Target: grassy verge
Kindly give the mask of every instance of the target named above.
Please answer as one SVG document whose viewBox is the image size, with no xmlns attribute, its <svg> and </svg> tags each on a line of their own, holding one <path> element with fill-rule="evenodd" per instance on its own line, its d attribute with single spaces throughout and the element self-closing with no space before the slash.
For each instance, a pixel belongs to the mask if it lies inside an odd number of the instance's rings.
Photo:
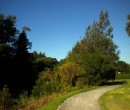
<svg viewBox="0 0 130 110">
<path fill-rule="evenodd" d="M 116 79 L 130 79 L 130 73 L 124 73 L 126 74 L 116 75 Z"/>
<path fill-rule="evenodd" d="M 130 110 L 130 80 L 127 80 L 127 83 L 125 84 L 121 87 L 114 90 L 108 92 L 102 96 L 99 100 L 99 102 L 101 106 L 101 110 Z"/>
<path fill-rule="evenodd" d="M 87 88 L 79 90 L 74 91 L 61 96 L 56 98 L 43 106 L 42 106 L 36 110 L 56 110 L 59 105 L 65 101 L 63 100 L 65 100 L 70 97 L 77 94 L 88 91 L 94 89 L 99 88 L 97 86 L 95 87 Z"/>
</svg>

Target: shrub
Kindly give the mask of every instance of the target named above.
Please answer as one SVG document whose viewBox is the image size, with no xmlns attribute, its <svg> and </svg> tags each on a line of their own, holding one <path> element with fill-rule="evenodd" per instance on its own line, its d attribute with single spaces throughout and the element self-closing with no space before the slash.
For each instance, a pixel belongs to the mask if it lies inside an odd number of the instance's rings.
<svg viewBox="0 0 130 110">
<path fill-rule="evenodd" d="M 116 75 L 116 79 L 130 79 L 130 74 L 128 73 L 125 74 L 124 72 L 124 74 Z"/>
<path fill-rule="evenodd" d="M 43 95 L 47 95 L 60 91 L 60 85 L 57 79 L 56 80 L 56 76 L 54 75 L 52 70 L 50 69 L 48 69 L 40 73 L 39 77 L 36 82 L 36 84 L 33 88 L 32 93 L 34 97 L 40 96 Z"/>
<path fill-rule="evenodd" d="M 0 92 L 0 110 L 15 110 L 16 109 L 15 106 L 16 108 L 16 104 L 15 100 L 14 100 L 9 92 L 9 90 L 7 86 L 5 85 L 1 91 Z"/>
<path fill-rule="evenodd" d="M 63 86 L 67 85 L 72 86 L 76 86 L 77 80 L 78 77 L 84 73 L 83 68 L 79 65 L 73 62 L 67 62 L 65 63 L 59 67 L 58 74 L 60 78 L 61 83 Z"/>
<path fill-rule="evenodd" d="M 17 103 L 19 107 L 19 108 L 23 108 L 23 107 L 27 106 L 29 100 L 28 96 L 28 92 L 26 91 L 24 91 L 21 95 L 20 93 L 18 100 L 17 98 Z"/>
</svg>

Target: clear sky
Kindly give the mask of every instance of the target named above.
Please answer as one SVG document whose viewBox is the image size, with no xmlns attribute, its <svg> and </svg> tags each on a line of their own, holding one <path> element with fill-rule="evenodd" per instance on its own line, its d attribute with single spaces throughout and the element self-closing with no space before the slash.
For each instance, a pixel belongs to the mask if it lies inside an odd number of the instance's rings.
<svg viewBox="0 0 130 110">
<path fill-rule="evenodd" d="M 114 43 L 118 45 L 119 46 L 120 54 L 120 60 L 127 61 L 125 62 L 130 63 L 130 37 L 126 34 L 125 29 L 125 25 L 127 21 L 126 17 L 130 12 L 130 0 L 0 0 L 0 13 L 2 13 L 6 15 L 15 15 L 17 18 L 17 28 L 21 30 L 22 26 L 28 26 L 31 28 L 31 32 L 28 32 L 27 34 L 30 41 L 33 45 L 31 51 L 45 52 L 46 56 L 51 57 L 57 58 L 59 60 L 65 58 L 67 54 L 72 48 L 77 41 L 81 39 L 82 35 L 83 36 L 88 25 L 93 23 L 94 20 L 98 20 L 99 16 L 101 10 L 108 11 L 111 24 L 114 30 L 113 29 L 114 39 Z"/>
</svg>

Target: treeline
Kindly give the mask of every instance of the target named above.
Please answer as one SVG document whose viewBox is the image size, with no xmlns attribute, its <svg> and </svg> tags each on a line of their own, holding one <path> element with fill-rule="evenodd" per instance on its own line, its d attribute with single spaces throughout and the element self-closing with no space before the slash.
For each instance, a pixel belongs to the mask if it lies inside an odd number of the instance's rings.
<svg viewBox="0 0 130 110">
<path fill-rule="evenodd" d="M 10 16 L 5 16 L 4 14 L 0 14 L 0 90 L 5 84 L 9 88 L 10 92 L 15 96 L 19 95 L 22 91 L 27 90 L 31 93 L 32 88 L 35 83 L 36 78 L 37 80 L 38 73 L 42 71 L 46 68 L 54 68 L 52 67 L 58 63 L 58 61 L 54 58 L 52 58 L 46 57 L 44 53 L 37 53 L 35 50 L 33 53 L 29 53 L 29 51 L 27 50 L 31 49 L 32 44 L 27 37 L 27 31 L 31 31 L 30 30 L 29 28 L 24 26 L 22 29 L 22 31 L 17 30 L 16 25 L 16 17 L 14 16 L 8 15 Z"/>
<path fill-rule="evenodd" d="M 16 16 L 7 16 L 7 17 L 0 13 L 0 86 L 1 90 L 0 94 L 2 101 L 0 101 L 1 107 L 0 109 L 13 109 L 14 105 L 16 106 L 15 109 L 20 107 L 18 107 L 19 102 L 23 100 L 21 99 L 15 102 L 14 100 L 15 104 L 11 103 L 14 101 L 11 100 L 7 106 L 7 97 L 10 99 L 11 96 L 9 92 L 10 91 L 14 98 L 18 98 L 19 95 L 24 91 L 29 91 L 23 96 L 26 98 L 30 96 L 36 98 L 42 96 L 49 95 L 54 93 L 58 93 L 66 91 L 66 92 L 71 91 L 76 88 L 82 88 L 88 86 L 99 85 L 107 82 L 110 80 L 114 80 L 117 72 L 127 73 L 130 72 L 130 65 L 122 61 L 119 61 L 119 56 L 118 58 L 119 52 L 118 47 L 113 41 L 113 37 L 114 37 L 112 33 L 113 29 L 110 23 L 109 19 L 108 12 L 101 11 L 99 18 L 99 21 L 94 21 L 93 24 L 88 26 L 84 35 L 81 40 L 77 42 L 69 53 L 68 53 L 67 57 L 59 62 L 54 58 L 46 57 L 45 53 L 39 53 L 35 51 L 31 53 L 27 50 L 31 49 L 32 44 L 27 37 L 27 31 L 31 30 L 27 27 L 23 27 L 22 31 L 17 30 L 15 23 L 16 23 Z M 126 31 L 129 36 L 130 27 L 129 22 L 126 25 Z M 129 20 L 129 15 L 127 19 Z M 23 107 L 25 106 L 20 106 Z"/>
</svg>

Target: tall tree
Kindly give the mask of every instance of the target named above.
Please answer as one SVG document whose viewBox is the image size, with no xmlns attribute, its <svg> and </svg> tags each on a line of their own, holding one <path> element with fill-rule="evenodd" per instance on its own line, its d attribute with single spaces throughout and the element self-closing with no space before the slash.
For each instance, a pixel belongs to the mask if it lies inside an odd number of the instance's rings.
<svg viewBox="0 0 130 110">
<path fill-rule="evenodd" d="M 15 44 L 16 44 L 16 56 L 21 57 L 19 58 L 24 57 L 28 55 L 28 49 L 31 49 L 32 44 L 31 43 L 30 41 L 29 43 L 29 39 L 28 41 L 27 36 L 24 30 L 20 33 L 20 34 Z"/>
<path fill-rule="evenodd" d="M 130 13 L 127 17 L 128 21 L 126 24 L 126 31 L 129 36 L 130 36 Z"/>
<path fill-rule="evenodd" d="M 35 81 L 36 75 L 34 71 L 34 67 L 30 53 L 27 50 L 31 48 L 31 44 L 27 38 L 26 31 L 27 30 L 31 30 L 27 27 L 24 27 L 22 32 L 18 31 L 15 24 L 16 22 L 16 17 L 14 16 L 4 16 L 4 14 L 0 14 L 0 90 L 4 85 L 8 85 L 9 88 L 12 93 L 17 94 L 21 91 L 26 89 L 26 90 L 30 89 L 33 85 Z"/>
<path fill-rule="evenodd" d="M 6 17 L 2 14 L 0 14 L 0 31 L 1 29 L 0 34 L 0 43 L 4 44 L 7 43 L 13 42 L 15 39 L 15 35 L 17 34 L 17 30 L 15 26 L 16 18 L 17 17 L 13 16 L 10 15 Z"/>
<path fill-rule="evenodd" d="M 15 16 L 10 15 L 6 17 L 6 16 L 3 15 L 5 14 L 0 14 L 0 56 L 3 57 L 8 56 L 6 55 L 14 54 L 13 47 L 12 48 L 14 41 L 15 43 L 17 32 L 18 34 L 18 31 L 15 26 L 16 18 Z"/>
<path fill-rule="evenodd" d="M 108 18 L 108 12 L 105 12 L 101 11 L 99 21 L 92 24 L 92 26 L 88 26 L 88 27 L 86 30 L 86 31 L 85 35 L 81 41 L 77 42 L 77 43 L 69 54 L 67 59 L 69 60 L 77 63 L 84 67 L 86 71 L 84 75 L 85 80 L 88 85 L 93 85 L 99 83 L 104 82 L 110 79 L 114 79 L 115 75 L 115 62 L 117 61 L 118 57 L 117 46 L 113 43 L 112 38 L 113 38 L 112 31 L 112 27 L 110 26 L 110 22 Z"/>
</svg>

